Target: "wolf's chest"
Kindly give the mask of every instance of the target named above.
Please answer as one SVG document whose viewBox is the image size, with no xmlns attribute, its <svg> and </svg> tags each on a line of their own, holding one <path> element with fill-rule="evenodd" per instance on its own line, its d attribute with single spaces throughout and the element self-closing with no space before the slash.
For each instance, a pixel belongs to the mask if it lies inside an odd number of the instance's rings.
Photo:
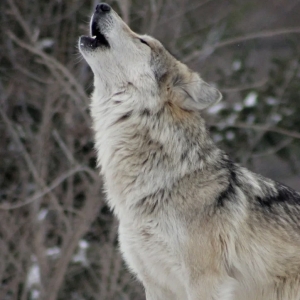
<svg viewBox="0 0 300 300">
<path fill-rule="evenodd" d="M 154 286 L 156 285 L 168 290 L 173 299 L 187 299 L 183 282 L 183 274 L 182 267 L 175 244 L 157 228 L 146 226 L 141 226 L 138 228 L 131 228 L 128 226 L 123 226 L 121 221 L 119 231 L 120 247 L 125 260 L 132 270 L 143 283 L 148 282 L 152 282 Z"/>
</svg>

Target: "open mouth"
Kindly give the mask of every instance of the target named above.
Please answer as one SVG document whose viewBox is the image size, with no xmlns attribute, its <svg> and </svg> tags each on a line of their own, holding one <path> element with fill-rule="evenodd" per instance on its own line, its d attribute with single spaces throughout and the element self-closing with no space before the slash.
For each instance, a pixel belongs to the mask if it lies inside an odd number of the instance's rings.
<svg viewBox="0 0 300 300">
<path fill-rule="evenodd" d="M 91 26 L 91 34 L 92 38 L 98 46 L 104 46 L 109 47 L 109 44 L 106 38 L 103 33 L 102 33 L 97 21 L 95 20 L 93 20 Z"/>
<path fill-rule="evenodd" d="M 81 46 L 90 48 L 95 49 L 99 47 L 102 47 L 109 48 L 110 46 L 105 36 L 101 31 L 101 29 L 99 25 L 99 19 L 97 18 L 95 18 L 92 20 L 90 32 L 91 33 L 91 37 L 87 36 L 82 36 L 80 42 L 80 44 Z"/>
</svg>

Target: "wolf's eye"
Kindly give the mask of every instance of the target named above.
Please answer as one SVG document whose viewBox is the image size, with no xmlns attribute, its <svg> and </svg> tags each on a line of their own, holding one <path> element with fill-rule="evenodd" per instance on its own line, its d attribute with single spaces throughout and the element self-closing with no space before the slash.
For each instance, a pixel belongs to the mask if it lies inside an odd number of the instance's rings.
<svg viewBox="0 0 300 300">
<path fill-rule="evenodd" d="M 150 47 L 149 45 L 145 40 L 141 39 L 140 38 L 141 43 L 145 44 Z"/>
</svg>

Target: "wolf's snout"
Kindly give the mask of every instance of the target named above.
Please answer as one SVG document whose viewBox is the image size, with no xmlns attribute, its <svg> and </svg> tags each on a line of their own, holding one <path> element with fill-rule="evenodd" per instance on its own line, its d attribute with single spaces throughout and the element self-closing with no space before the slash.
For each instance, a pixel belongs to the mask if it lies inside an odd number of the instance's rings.
<svg viewBox="0 0 300 300">
<path fill-rule="evenodd" d="M 107 13 L 111 11 L 111 7 L 108 4 L 104 3 L 99 3 L 101 4 L 97 4 L 95 11 L 98 13 Z"/>
<path fill-rule="evenodd" d="M 112 18 L 110 13 L 112 10 L 108 4 L 104 3 L 99 3 L 96 7 L 90 23 L 90 36 L 82 36 L 79 41 L 79 46 L 82 53 L 87 53 L 87 50 L 91 51 L 99 48 L 106 49 L 110 48 L 110 45 L 106 35 L 109 32 Z"/>
</svg>

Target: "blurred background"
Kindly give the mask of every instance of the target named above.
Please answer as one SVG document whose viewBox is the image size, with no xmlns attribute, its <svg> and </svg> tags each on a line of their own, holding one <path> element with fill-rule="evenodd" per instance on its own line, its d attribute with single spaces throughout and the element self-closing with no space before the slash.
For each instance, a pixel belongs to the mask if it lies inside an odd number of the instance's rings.
<svg viewBox="0 0 300 300">
<path fill-rule="evenodd" d="M 63 299 L 75 300 L 144 299 L 142 288 L 125 269 L 118 250 L 117 223 L 106 205 L 102 191 L 102 183 L 95 165 L 95 155 L 89 110 L 89 95 L 93 89 L 92 74 L 88 66 L 79 55 L 77 41 L 79 36 L 88 33 L 89 18 L 97 1 L 67 0 L 45 1 L 1 0 L 0 7 L 0 176 L 0 300 Z M 232 158 L 248 168 L 300 190 L 300 17 L 300 0 L 120 0 L 108 1 L 135 31 L 152 35 L 160 40 L 172 54 L 200 73 L 205 80 L 219 88 L 224 96 L 223 101 L 207 110 L 205 116 L 212 135 L 217 144 L 228 152 Z"/>
</svg>

